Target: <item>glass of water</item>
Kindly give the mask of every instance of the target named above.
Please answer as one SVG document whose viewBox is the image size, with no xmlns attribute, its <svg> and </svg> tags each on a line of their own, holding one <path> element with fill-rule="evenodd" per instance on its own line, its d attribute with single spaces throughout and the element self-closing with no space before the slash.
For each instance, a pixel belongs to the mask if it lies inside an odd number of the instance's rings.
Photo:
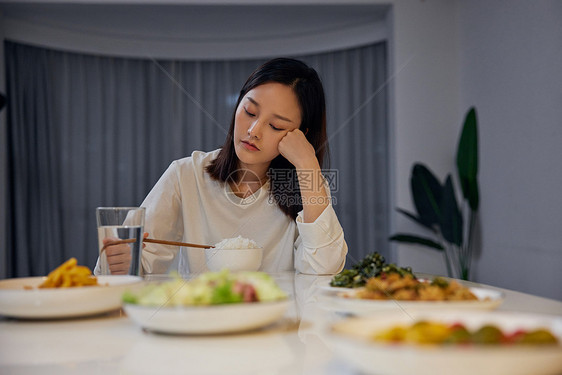
<svg viewBox="0 0 562 375">
<path fill-rule="evenodd" d="M 143 233 L 145 216 L 145 207 L 97 207 L 96 212 L 98 235 L 99 257 L 100 275 L 118 274 L 140 275 Z M 113 242 L 117 243 L 110 246 L 106 245 Z"/>
</svg>

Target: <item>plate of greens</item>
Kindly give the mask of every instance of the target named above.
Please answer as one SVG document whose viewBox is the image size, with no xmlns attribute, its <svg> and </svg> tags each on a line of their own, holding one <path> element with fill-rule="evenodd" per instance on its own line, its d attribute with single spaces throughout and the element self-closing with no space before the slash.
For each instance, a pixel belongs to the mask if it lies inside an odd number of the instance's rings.
<svg viewBox="0 0 562 375">
<path fill-rule="evenodd" d="M 356 288 L 364 287 L 369 279 L 375 277 L 379 276 L 384 273 L 388 274 L 392 273 L 396 273 L 402 276 L 409 275 L 414 276 L 410 267 L 399 267 L 394 264 L 390 264 L 386 263 L 384 256 L 376 252 L 368 255 L 359 262 L 353 265 L 352 268 L 344 270 L 332 278 L 328 286 L 323 287 L 323 289 L 333 291 L 343 291 Z"/>
</svg>

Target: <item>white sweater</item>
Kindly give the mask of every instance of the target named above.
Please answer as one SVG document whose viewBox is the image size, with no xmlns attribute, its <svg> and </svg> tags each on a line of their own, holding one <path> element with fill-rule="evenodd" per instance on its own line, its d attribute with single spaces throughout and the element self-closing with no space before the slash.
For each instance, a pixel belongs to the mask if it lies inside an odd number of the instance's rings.
<svg viewBox="0 0 562 375">
<path fill-rule="evenodd" d="M 146 208 L 145 231 L 152 238 L 213 245 L 226 238 L 241 236 L 256 241 L 264 250 L 261 270 L 266 272 L 297 271 L 310 274 L 333 274 L 341 271 L 344 267 L 347 248 L 343 231 L 331 203 L 314 223 L 303 223 L 301 211 L 295 221 L 283 213 L 277 205 L 270 201 L 268 182 L 251 196 L 243 199 L 235 196 L 228 184 L 213 180 L 205 170 L 206 166 L 217 157 L 219 149 L 208 153 L 196 151 L 189 157 L 174 161 L 161 177 L 141 205 Z M 179 259 L 180 272 L 198 273 L 207 271 L 204 250 L 196 248 L 184 248 L 179 253 L 177 247 L 147 243 L 142 255 L 142 266 L 145 273 L 167 273 L 177 253 L 188 255 Z M 326 183 L 326 188 L 329 196 L 329 189 Z"/>
</svg>

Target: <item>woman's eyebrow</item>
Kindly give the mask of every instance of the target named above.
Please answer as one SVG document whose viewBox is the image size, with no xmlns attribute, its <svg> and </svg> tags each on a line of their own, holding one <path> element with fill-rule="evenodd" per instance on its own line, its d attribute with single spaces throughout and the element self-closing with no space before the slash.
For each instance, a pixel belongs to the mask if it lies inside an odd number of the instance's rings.
<svg viewBox="0 0 562 375">
<path fill-rule="evenodd" d="M 279 119 L 285 121 L 293 123 L 291 122 L 293 121 L 283 116 L 277 114 L 273 114 L 273 116 Z M 260 106 L 258 102 L 257 102 L 251 97 L 248 96 L 245 98 L 258 107 Z"/>
</svg>

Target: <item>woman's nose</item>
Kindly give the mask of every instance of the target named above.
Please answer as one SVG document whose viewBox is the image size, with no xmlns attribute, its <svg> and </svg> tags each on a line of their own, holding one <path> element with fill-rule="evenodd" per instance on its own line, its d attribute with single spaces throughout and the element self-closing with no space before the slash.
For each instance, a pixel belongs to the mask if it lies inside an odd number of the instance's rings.
<svg viewBox="0 0 562 375">
<path fill-rule="evenodd" d="M 262 125 L 261 125 L 259 120 L 255 119 L 257 120 L 253 122 L 248 129 L 248 135 L 257 139 L 260 139 L 261 137 L 261 133 Z"/>
</svg>

